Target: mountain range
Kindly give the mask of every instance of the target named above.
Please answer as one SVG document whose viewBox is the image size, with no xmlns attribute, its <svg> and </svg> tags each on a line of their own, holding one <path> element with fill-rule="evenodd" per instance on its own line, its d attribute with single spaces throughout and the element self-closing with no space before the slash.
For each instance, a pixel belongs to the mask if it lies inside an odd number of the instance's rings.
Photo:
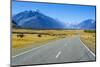
<svg viewBox="0 0 100 67">
<path fill-rule="evenodd" d="M 64 23 L 58 20 L 48 16 L 44 14 L 39 11 L 23 11 L 25 12 L 21 12 L 17 14 L 12 17 L 12 23 L 13 27 L 25 28 L 36 29 L 82 29 L 91 30 L 95 30 L 96 26 L 96 21 L 92 19 L 86 19 L 78 24 L 76 25 L 70 25 L 72 24 L 68 25 L 62 24 Z"/>
<path fill-rule="evenodd" d="M 37 11 L 25 11 L 23 12 L 22 12 L 14 16 L 13 16 L 12 20 L 16 23 L 16 26 L 18 26 L 22 28 L 26 28 L 37 29 L 63 29 L 64 28 L 64 24 L 63 24 L 59 21 L 52 18 L 41 13 Z"/>
</svg>

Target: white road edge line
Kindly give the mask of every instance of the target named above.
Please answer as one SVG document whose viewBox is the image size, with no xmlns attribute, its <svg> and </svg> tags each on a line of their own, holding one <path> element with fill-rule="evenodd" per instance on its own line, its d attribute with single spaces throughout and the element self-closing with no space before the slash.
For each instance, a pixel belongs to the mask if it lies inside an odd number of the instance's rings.
<svg viewBox="0 0 100 67">
<path fill-rule="evenodd" d="M 60 50 L 56 56 L 57 59 L 61 53 L 61 52 Z"/>
<path fill-rule="evenodd" d="M 14 58 L 16 57 L 27 53 L 40 48 L 44 46 L 46 46 L 48 45 L 43 45 L 43 46 L 37 47 L 29 50 L 21 53 L 14 56 L 11 57 Z"/>
<path fill-rule="evenodd" d="M 83 45 L 85 46 L 88 51 L 90 51 L 90 52 L 94 57 L 95 55 L 84 43 L 80 40 Z"/>
<path fill-rule="evenodd" d="M 44 45 L 36 48 L 34 48 L 29 50 L 21 53 L 14 56 L 11 57 L 14 58 L 16 57 L 27 53 L 40 48 L 48 45 Z"/>
</svg>

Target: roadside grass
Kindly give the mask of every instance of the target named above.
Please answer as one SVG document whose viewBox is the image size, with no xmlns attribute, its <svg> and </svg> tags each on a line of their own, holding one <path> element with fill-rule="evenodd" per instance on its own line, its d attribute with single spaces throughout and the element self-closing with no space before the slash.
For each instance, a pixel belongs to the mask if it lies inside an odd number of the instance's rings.
<svg viewBox="0 0 100 67">
<path fill-rule="evenodd" d="M 17 34 L 12 34 L 12 47 L 15 48 L 23 48 L 29 46 L 29 45 L 38 46 L 37 43 L 41 43 L 49 41 L 57 38 L 57 37 L 54 36 L 42 35 L 42 37 L 38 37 L 38 35 L 36 34 L 24 34 L 24 37 L 23 38 L 19 38 L 18 39 Z"/>
<path fill-rule="evenodd" d="M 12 48 L 26 48 L 30 46 L 32 46 L 36 47 L 42 45 L 38 43 L 45 43 L 52 40 L 60 39 L 66 37 L 72 37 L 76 35 L 80 35 L 81 37 L 81 39 L 88 48 L 92 51 L 93 51 L 94 54 L 96 49 L 95 47 L 96 45 L 95 40 L 96 42 L 95 37 L 96 39 L 95 35 L 95 31 L 94 30 L 90 31 L 92 30 L 33 30 L 19 29 L 13 29 L 12 32 L 24 32 L 22 33 L 26 32 L 30 32 L 33 33 L 31 32 L 36 33 L 46 33 L 51 34 L 55 34 L 58 36 L 44 35 L 40 36 L 42 37 L 38 37 L 38 34 L 23 34 L 26 35 L 22 38 L 18 38 L 17 35 L 17 33 L 12 34 Z"/>
<path fill-rule="evenodd" d="M 38 34 L 24 34 L 24 37 L 22 38 L 17 37 L 17 34 L 19 33 L 12 33 L 12 48 L 24 48 L 29 46 L 32 45 L 35 47 L 39 46 L 38 43 L 42 43 L 57 39 L 60 39 L 66 37 L 71 37 L 77 34 L 77 31 L 67 30 L 33 30 L 19 29 L 13 29 L 12 32 L 20 32 L 25 33 L 23 32 L 37 33 L 46 33 L 51 35 L 47 35 L 41 34 L 41 37 L 38 37 Z M 53 36 L 52 35 L 52 34 L 57 34 Z"/>
<path fill-rule="evenodd" d="M 41 37 L 38 36 L 38 34 L 24 34 L 24 37 L 22 38 L 18 38 L 17 35 L 19 34 L 15 33 L 13 34 L 12 35 L 12 56 L 13 56 L 20 53 L 34 48 L 37 47 L 41 46 L 45 43 L 49 42 L 53 40 L 56 40 L 64 37 L 61 36 L 55 36 L 45 35 L 41 35 Z M 36 32 L 38 31 L 34 31 L 32 32 Z M 21 32 L 23 32 L 22 29 Z M 43 30 L 42 32 L 44 32 Z"/>
<path fill-rule="evenodd" d="M 89 33 L 95 33 L 97 31 L 95 30 L 84 30 L 84 32 Z"/>
<path fill-rule="evenodd" d="M 95 48 L 96 44 L 96 34 L 97 33 L 93 32 L 88 31 L 90 32 L 85 32 L 81 33 L 81 39 L 86 46 L 94 53 L 96 53 L 96 46 Z"/>
</svg>

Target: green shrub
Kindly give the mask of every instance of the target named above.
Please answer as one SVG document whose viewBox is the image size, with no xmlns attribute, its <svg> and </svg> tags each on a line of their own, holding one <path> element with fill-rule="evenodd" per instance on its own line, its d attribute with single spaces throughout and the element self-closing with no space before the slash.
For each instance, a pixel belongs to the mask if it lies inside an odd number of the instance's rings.
<svg viewBox="0 0 100 67">
<path fill-rule="evenodd" d="M 95 33 L 97 31 L 95 30 L 84 30 L 84 32 L 89 33 Z"/>
</svg>

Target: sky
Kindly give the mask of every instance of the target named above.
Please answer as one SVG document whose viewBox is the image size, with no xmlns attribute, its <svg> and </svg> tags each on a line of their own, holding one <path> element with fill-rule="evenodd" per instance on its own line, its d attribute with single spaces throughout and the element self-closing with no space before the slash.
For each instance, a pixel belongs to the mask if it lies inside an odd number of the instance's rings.
<svg viewBox="0 0 100 67">
<path fill-rule="evenodd" d="M 94 19 L 95 21 L 95 6 L 86 6 L 78 5 L 64 4 L 52 4 L 54 3 L 51 4 L 47 3 L 43 3 L 29 2 L 19 2 L 13 1 L 12 4 L 12 15 L 15 15 L 19 13 L 28 10 L 26 11 L 34 10 L 38 9 L 40 12 L 55 19 L 57 19 L 64 23 L 65 24 L 76 24 L 81 22 L 87 19 Z"/>
</svg>

